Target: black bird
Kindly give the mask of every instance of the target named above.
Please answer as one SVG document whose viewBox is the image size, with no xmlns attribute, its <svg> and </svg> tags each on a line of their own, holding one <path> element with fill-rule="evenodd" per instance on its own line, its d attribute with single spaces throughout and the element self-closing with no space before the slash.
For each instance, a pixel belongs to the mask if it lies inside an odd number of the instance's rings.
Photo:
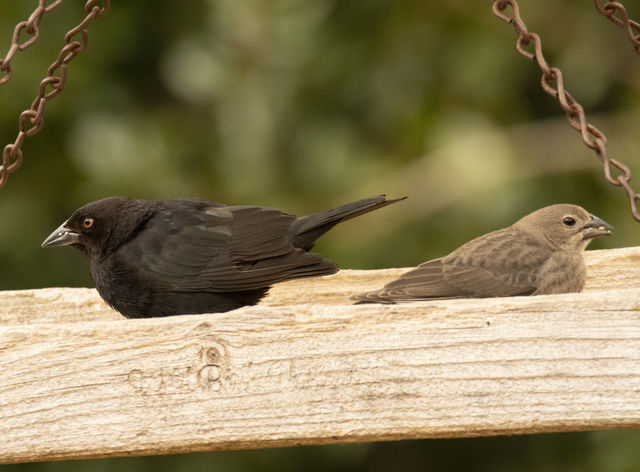
<svg viewBox="0 0 640 472">
<path fill-rule="evenodd" d="M 107 303 L 127 318 L 139 318 L 201 313 L 222 312 L 257 303 L 274 283 L 299 278 L 333 274 L 339 271 L 335 263 L 309 251 L 319 237 L 341 222 L 404 199 L 387 200 L 383 195 L 368 198 L 329 210 L 298 218 L 273 208 L 254 206 L 230 206 L 194 198 L 166 200 L 142 200 L 119 197 L 111 197 L 88 203 L 77 210 L 42 243 L 42 247 L 72 245 L 82 251 L 90 260 L 90 270 L 98 292 Z"/>
</svg>

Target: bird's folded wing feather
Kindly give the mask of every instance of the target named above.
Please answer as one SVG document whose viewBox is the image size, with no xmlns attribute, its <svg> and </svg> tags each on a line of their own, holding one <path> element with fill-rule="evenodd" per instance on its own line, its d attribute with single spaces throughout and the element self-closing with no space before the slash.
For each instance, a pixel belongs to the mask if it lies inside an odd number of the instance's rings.
<svg viewBox="0 0 640 472">
<path fill-rule="evenodd" d="M 526 295 L 536 290 L 536 279 L 539 269 L 550 254 L 550 249 L 545 247 L 531 237 L 512 228 L 507 228 L 477 238 L 467 243 L 445 257 L 428 261 L 406 273 L 377 292 L 371 292 L 368 298 L 383 298 L 397 301 L 436 298 L 484 297 Z"/>
<path fill-rule="evenodd" d="M 424 263 L 404 274 L 399 278 L 386 285 L 377 295 L 380 297 L 399 301 L 404 300 L 427 298 L 454 298 L 468 295 L 456 287 L 447 283 L 443 277 L 442 266 L 442 258 L 438 258 Z"/>
<path fill-rule="evenodd" d="M 516 229 L 509 227 L 477 238 L 462 246 L 443 259 L 443 276 L 447 283 L 467 292 L 470 296 L 481 297 L 528 295 L 534 292 L 537 286 L 537 279 L 540 268 L 551 255 L 551 248 L 531 236 Z"/>
<path fill-rule="evenodd" d="M 188 211 L 160 213 L 151 219 L 132 241 L 119 249 L 120 256 L 135 261 L 136 268 L 160 288 L 182 291 L 235 291 L 262 288 L 282 280 L 299 277 L 334 273 L 337 269 L 334 263 L 317 255 L 295 248 L 286 233 L 295 217 L 272 208 L 245 206 L 214 207 L 210 206 Z"/>
</svg>

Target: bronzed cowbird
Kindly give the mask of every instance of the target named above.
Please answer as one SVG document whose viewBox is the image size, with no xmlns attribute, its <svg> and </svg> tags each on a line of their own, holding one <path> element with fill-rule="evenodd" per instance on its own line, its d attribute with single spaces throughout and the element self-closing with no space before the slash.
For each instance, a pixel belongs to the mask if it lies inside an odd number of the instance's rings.
<svg viewBox="0 0 640 472">
<path fill-rule="evenodd" d="M 444 298 L 483 297 L 494 297 L 566 293 L 582 291 L 587 274 L 582 252 L 592 239 L 611 234 L 613 228 L 607 223 L 576 205 L 559 204 L 540 209 L 524 217 L 509 227 L 486 234 L 466 243 L 446 256 L 428 261 L 411 270 L 378 290 L 362 293 L 351 298 L 360 302 L 389 303 Z"/>
<path fill-rule="evenodd" d="M 333 274 L 338 270 L 335 263 L 309 251 L 320 236 L 341 222 L 401 200 L 388 200 L 382 195 L 368 198 L 329 210 L 298 218 L 273 208 L 254 206 L 230 206 L 194 198 L 166 200 L 145 200 L 111 197 L 86 204 L 77 210 L 42 243 L 43 247 L 71 245 L 81 250 L 90 259 L 90 270 L 98 292 L 106 302 L 126 317 L 134 318 L 228 311 L 242 306 L 255 304 L 264 296 L 272 284 L 292 279 Z"/>
</svg>

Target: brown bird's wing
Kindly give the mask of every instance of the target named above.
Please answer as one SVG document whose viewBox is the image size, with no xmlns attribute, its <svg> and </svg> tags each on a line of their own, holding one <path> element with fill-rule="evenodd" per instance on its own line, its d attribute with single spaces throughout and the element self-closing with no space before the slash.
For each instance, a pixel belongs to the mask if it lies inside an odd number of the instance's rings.
<svg viewBox="0 0 640 472">
<path fill-rule="evenodd" d="M 397 279 L 389 283 L 382 289 L 363 293 L 352 298 L 363 302 L 372 301 L 370 302 L 392 303 L 398 301 L 406 301 L 430 298 L 452 298 L 468 296 L 468 293 L 463 292 L 456 287 L 447 283 L 443 277 L 442 268 L 442 258 L 438 258 L 424 263 L 404 274 Z"/>
<path fill-rule="evenodd" d="M 215 292 L 242 291 L 264 288 L 274 283 L 293 278 L 336 273 L 337 267 L 333 262 L 318 255 L 294 247 L 288 235 L 288 229 L 296 217 L 271 208 L 250 206 L 214 206 L 204 201 L 175 201 L 170 204 L 180 206 L 180 211 L 158 211 L 132 240 L 118 249 L 117 254 L 118 261 L 135 261 L 135 267 L 144 280 L 150 280 L 152 285 L 163 290 L 198 292 L 204 291 Z"/>
<path fill-rule="evenodd" d="M 433 298 L 464 296 L 458 288 L 447 283 L 443 276 L 443 259 L 439 258 L 420 264 L 417 268 L 402 275 L 401 278 L 388 284 L 385 288 L 385 292 L 394 297 L 399 296 L 406 296 L 410 298 L 422 298 L 426 297 Z"/>
<path fill-rule="evenodd" d="M 552 254 L 552 247 L 513 227 L 509 227 L 485 235 L 475 239 L 457 249 L 443 260 L 443 276 L 447 282 L 467 292 L 474 297 L 492 297 L 528 295 L 534 292 L 537 287 L 540 268 Z"/>
<path fill-rule="evenodd" d="M 389 302 L 439 298 L 490 297 L 528 295 L 536 290 L 539 270 L 552 253 L 551 249 L 528 235 L 513 228 L 507 228 L 484 235 L 469 242 L 454 251 L 446 257 L 432 260 L 424 263 L 388 284 L 381 290 L 369 292 L 358 295 L 354 299 L 365 302 Z"/>
</svg>

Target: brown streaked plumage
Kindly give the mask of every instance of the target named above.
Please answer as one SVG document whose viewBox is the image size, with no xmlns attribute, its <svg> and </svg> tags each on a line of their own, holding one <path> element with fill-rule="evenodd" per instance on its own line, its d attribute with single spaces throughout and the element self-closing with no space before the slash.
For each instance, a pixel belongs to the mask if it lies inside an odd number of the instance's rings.
<svg viewBox="0 0 640 472">
<path fill-rule="evenodd" d="M 444 298 L 485 297 L 496 297 L 579 292 L 585 287 L 586 271 L 582 252 L 592 239 L 612 234 L 612 226 L 577 205 L 557 204 L 540 209 L 524 217 L 509 227 L 483 235 L 461 246 L 446 256 L 428 261 L 379 289 L 351 297 L 360 302 L 387 303 Z"/>
</svg>

